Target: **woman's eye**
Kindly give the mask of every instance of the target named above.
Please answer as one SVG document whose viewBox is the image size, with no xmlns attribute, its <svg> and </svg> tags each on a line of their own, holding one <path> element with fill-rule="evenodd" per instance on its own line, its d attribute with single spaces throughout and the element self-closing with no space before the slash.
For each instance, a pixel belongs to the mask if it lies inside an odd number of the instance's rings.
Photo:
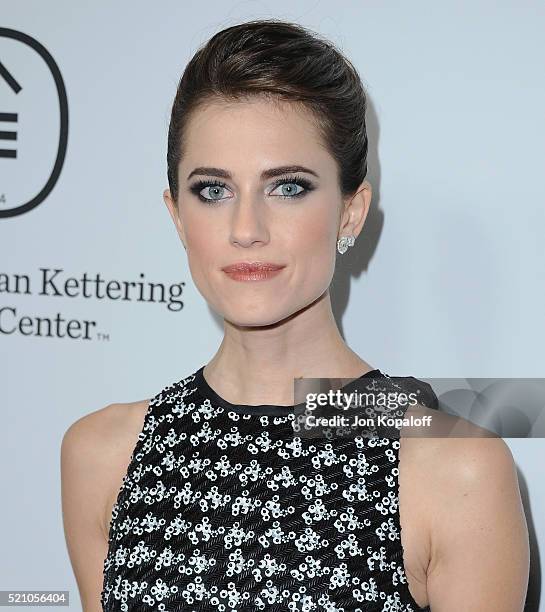
<svg viewBox="0 0 545 612">
<path fill-rule="evenodd" d="M 217 185 L 211 185 L 207 186 L 199 192 L 202 198 L 206 200 L 213 201 L 219 201 L 223 199 L 224 194 L 226 190 L 225 187 Z"/>
<path fill-rule="evenodd" d="M 226 185 L 220 182 L 200 181 L 193 185 L 190 189 L 202 202 L 210 204 L 220 203 L 232 198 L 226 194 L 230 193 Z M 277 181 L 273 190 L 267 194 L 284 199 L 293 199 L 303 196 L 314 189 L 313 185 L 305 179 L 301 178 L 294 179 L 281 179 Z"/>
<path fill-rule="evenodd" d="M 190 187 L 190 191 L 198 197 L 203 202 L 211 204 L 214 204 L 230 198 L 228 197 L 224 197 L 227 190 L 224 184 L 217 182 L 200 181 Z"/>
<path fill-rule="evenodd" d="M 301 185 L 296 182 L 284 182 L 276 187 L 274 191 L 270 195 L 275 195 L 274 192 L 275 191 L 280 190 L 280 194 L 275 194 L 288 198 L 299 196 L 305 189 Z"/>
</svg>

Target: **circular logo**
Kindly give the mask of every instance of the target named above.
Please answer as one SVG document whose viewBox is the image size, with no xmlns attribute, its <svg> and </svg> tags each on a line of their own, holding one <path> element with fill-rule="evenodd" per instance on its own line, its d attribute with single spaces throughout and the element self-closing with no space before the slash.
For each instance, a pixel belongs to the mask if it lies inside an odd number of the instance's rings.
<svg viewBox="0 0 545 612">
<path fill-rule="evenodd" d="M 28 212 L 42 203 L 53 189 L 60 175 L 65 159 L 68 136 L 68 106 L 66 90 L 59 68 L 51 55 L 42 44 L 30 36 L 17 30 L 0 27 L 0 217 L 12 217 Z"/>
</svg>

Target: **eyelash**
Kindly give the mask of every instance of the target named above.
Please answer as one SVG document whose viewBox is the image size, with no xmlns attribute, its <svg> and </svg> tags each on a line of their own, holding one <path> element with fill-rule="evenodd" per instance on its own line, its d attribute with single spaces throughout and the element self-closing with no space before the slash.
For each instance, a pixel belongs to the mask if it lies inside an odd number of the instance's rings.
<svg viewBox="0 0 545 612">
<path fill-rule="evenodd" d="M 273 196 L 285 199 L 293 199 L 301 197 L 307 193 L 313 191 L 315 188 L 311 182 L 304 178 L 295 176 L 278 179 L 274 184 L 273 190 L 279 186 L 285 184 L 295 184 L 305 189 L 297 194 L 290 196 Z M 221 200 L 215 200 L 203 197 L 200 193 L 204 188 L 218 186 L 223 188 L 227 188 L 227 185 L 221 181 L 216 179 L 212 180 L 200 180 L 190 187 L 190 191 L 198 197 L 203 203 L 215 205 L 221 203 Z"/>
</svg>

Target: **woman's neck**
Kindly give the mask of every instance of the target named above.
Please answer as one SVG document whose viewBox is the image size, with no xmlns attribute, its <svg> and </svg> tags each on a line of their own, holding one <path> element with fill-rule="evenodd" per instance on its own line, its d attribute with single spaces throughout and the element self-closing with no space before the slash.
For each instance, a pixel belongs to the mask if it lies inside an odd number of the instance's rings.
<svg viewBox="0 0 545 612">
<path fill-rule="evenodd" d="M 217 352 L 204 369 L 204 376 L 212 388 L 227 401 L 236 404 L 254 405 L 258 404 L 289 405 L 293 403 L 294 378 L 356 378 L 373 368 L 348 347 L 340 334 L 332 312 L 329 291 L 316 302 L 276 324 L 259 327 L 244 327 L 225 321 L 224 325 L 225 335 Z"/>
</svg>

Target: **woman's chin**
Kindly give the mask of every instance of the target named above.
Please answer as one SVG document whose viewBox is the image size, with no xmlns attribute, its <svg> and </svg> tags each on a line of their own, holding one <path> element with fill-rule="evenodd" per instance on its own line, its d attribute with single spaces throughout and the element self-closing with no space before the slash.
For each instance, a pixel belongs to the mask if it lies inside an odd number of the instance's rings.
<svg viewBox="0 0 545 612">
<path fill-rule="evenodd" d="M 239 306 L 233 311 L 223 313 L 224 319 L 233 325 L 239 327 L 257 327 L 261 328 L 275 325 L 283 321 L 290 314 L 280 313 L 276 312 L 272 313 L 270 307 L 263 309 L 263 312 L 258 312 L 253 309 L 249 309 L 244 313 L 244 309 Z"/>
</svg>

